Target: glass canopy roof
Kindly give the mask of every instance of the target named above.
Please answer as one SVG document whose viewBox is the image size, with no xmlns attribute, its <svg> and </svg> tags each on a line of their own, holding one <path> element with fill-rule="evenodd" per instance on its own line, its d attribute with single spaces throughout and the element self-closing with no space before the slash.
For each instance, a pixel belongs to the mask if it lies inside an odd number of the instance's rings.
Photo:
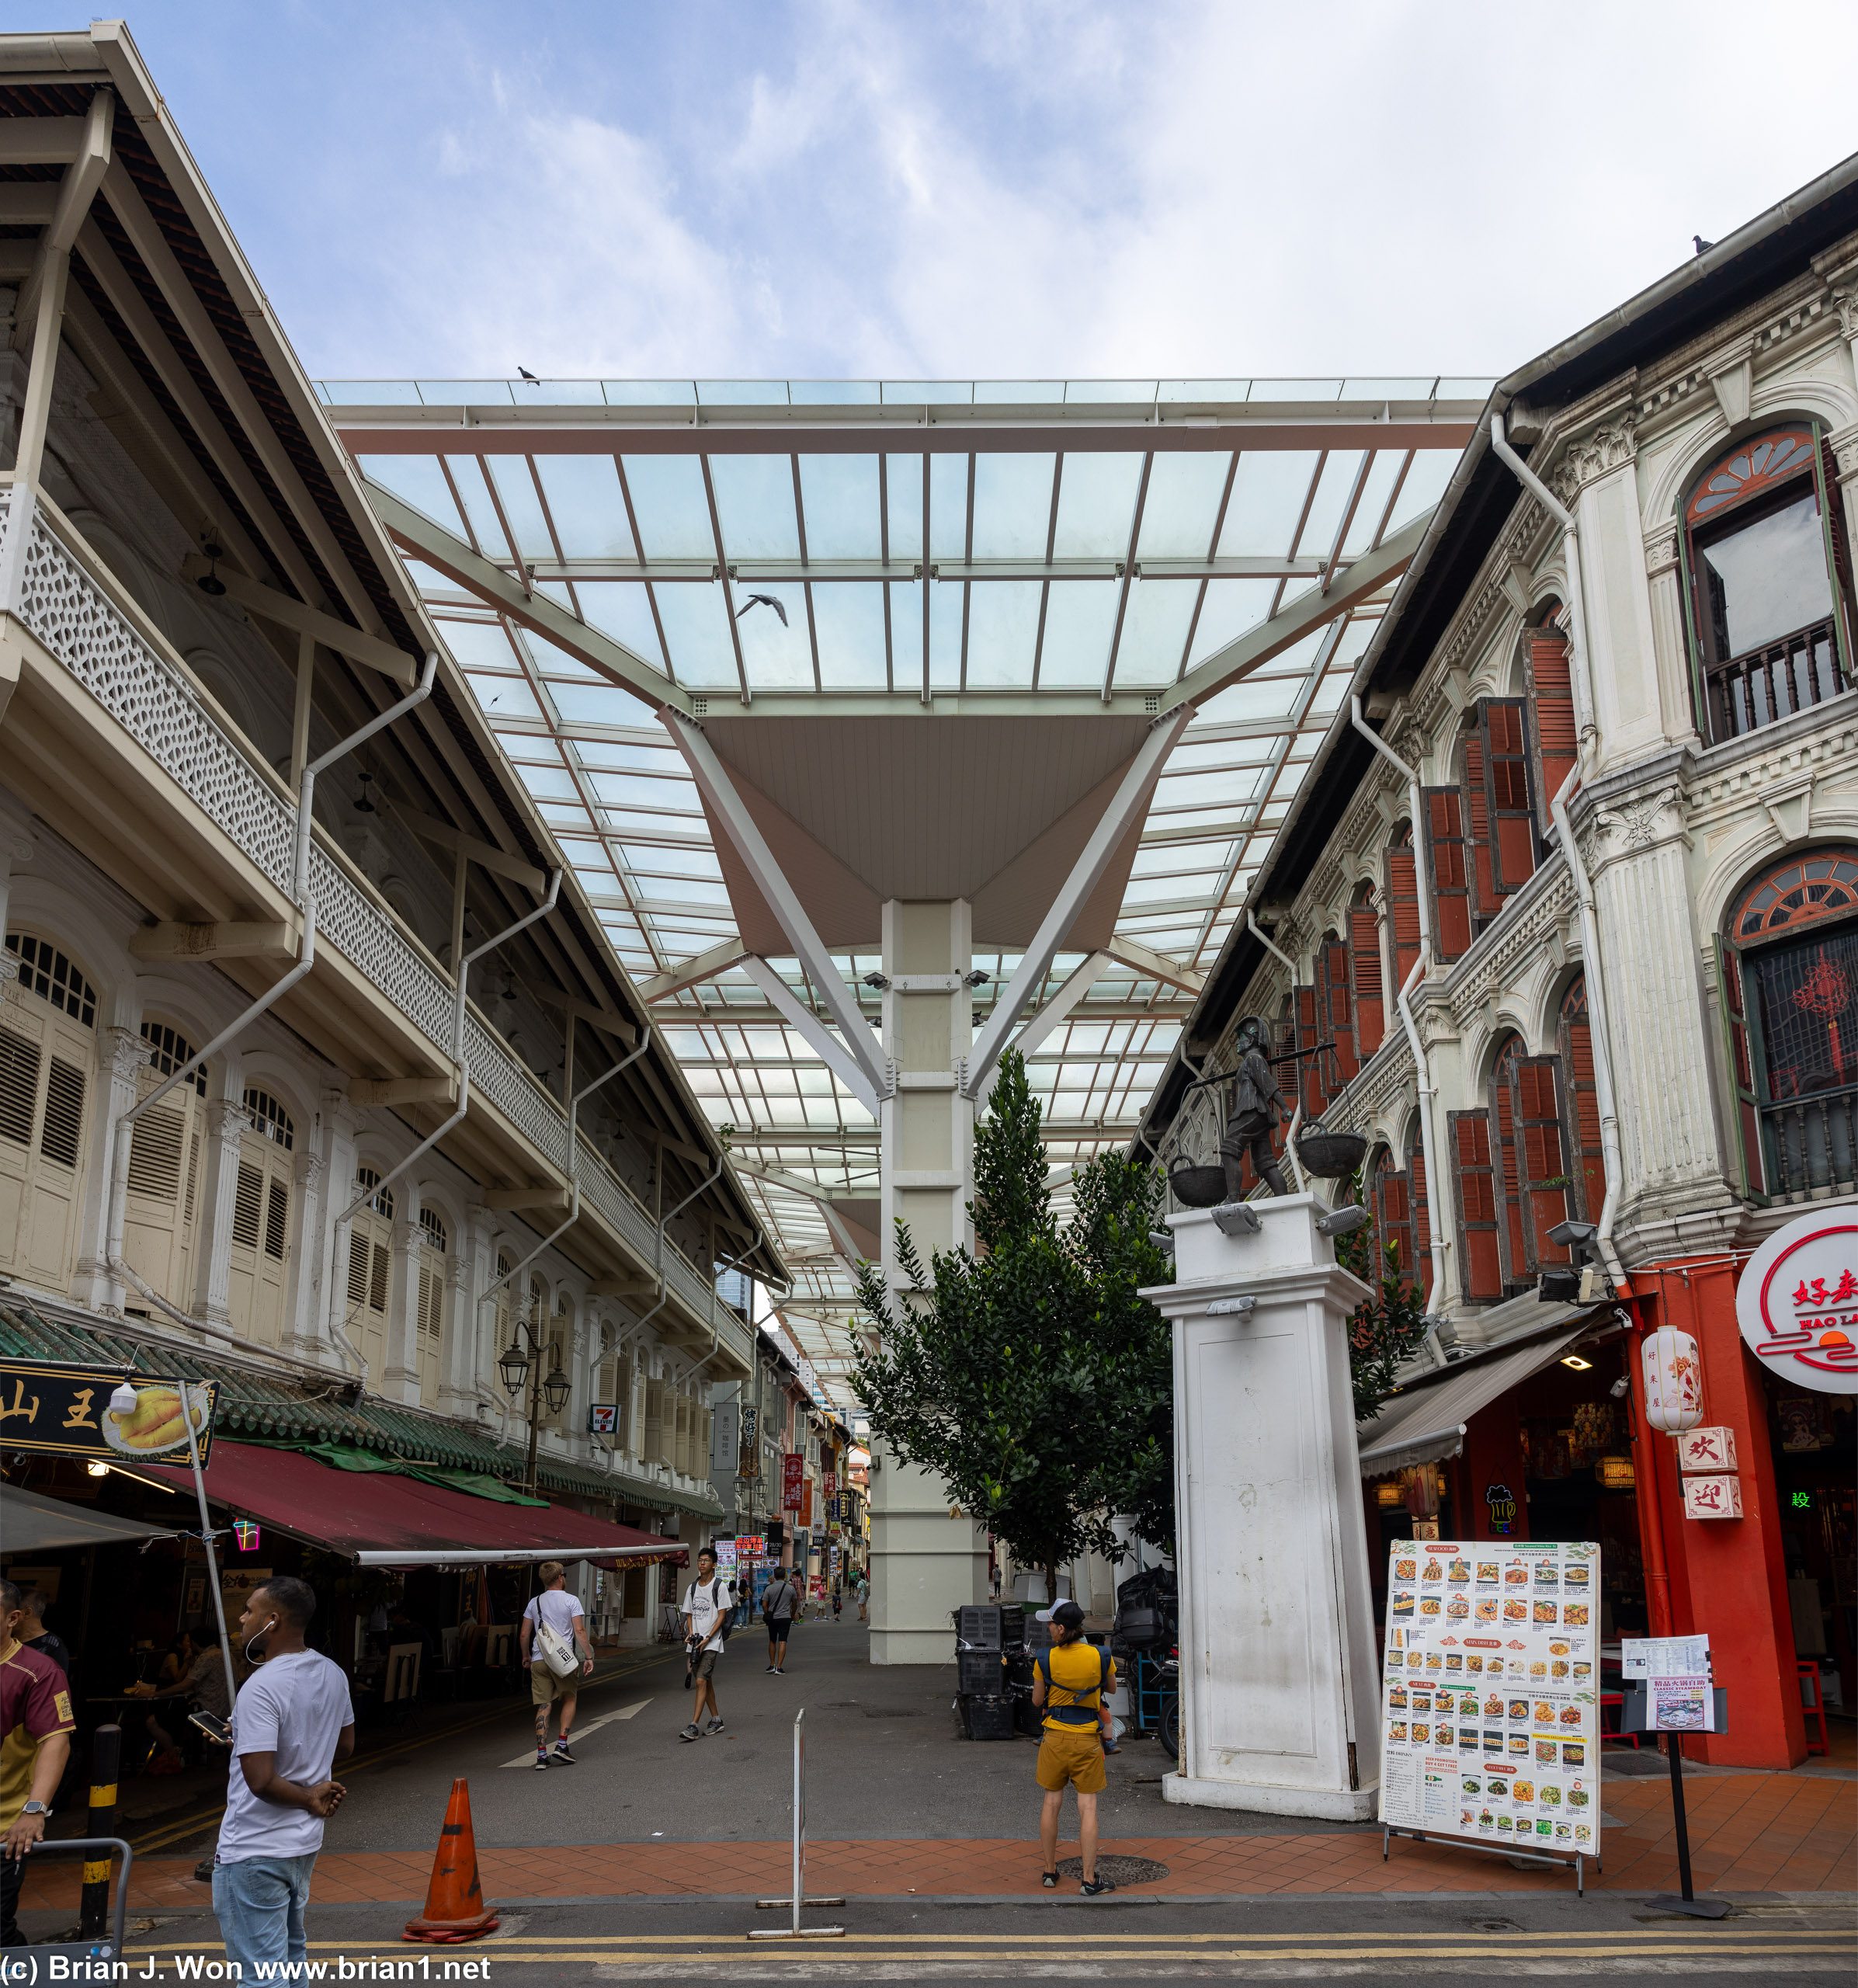
<svg viewBox="0 0 1858 1988">
<path fill-rule="evenodd" d="M 1436 504 L 1490 383 L 1457 380 L 1067 382 L 322 382 L 318 388 L 367 479 L 422 520 L 408 567 L 442 632 L 715 1122 L 722 1126 L 797 1278 L 786 1325 L 829 1390 L 842 1372 L 851 1275 L 821 1197 L 868 1233 L 876 1226 L 877 1124 L 738 966 L 703 974 L 700 955 L 727 958 L 736 926 L 697 790 L 651 699 L 835 700 L 985 701 L 1155 698 L 1194 679 L 1196 714 L 1158 780 L 1116 928 L 1127 958 L 1102 978 L 1029 1059 L 1055 1171 L 1127 1138 L 1398 578 L 1397 567 L 1370 593 L 1338 587 L 1335 613 L 1311 614 L 1338 579 Z M 570 651 L 580 630 L 624 652 L 631 689 Z M 502 583 L 467 586 L 422 556 L 455 545 Z M 1018 961 L 983 954 L 977 1026 Z M 876 1022 L 875 951 L 839 961 Z M 522 608 L 537 596 L 559 611 L 550 640 Z M 1270 623 L 1297 607 L 1298 633 L 1273 652 Z M 795 961 L 774 961 L 800 999 L 818 1007 Z M 1259 659 L 1221 686 L 1222 659 L 1247 647 Z M 1080 961 L 1055 960 L 1041 1003 Z"/>
</svg>

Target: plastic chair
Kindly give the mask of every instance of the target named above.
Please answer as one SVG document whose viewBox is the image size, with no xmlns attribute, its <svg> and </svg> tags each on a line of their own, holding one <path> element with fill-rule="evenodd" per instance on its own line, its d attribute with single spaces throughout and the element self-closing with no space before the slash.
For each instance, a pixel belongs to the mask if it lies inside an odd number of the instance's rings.
<svg viewBox="0 0 1858 1988">
<path fill-rule="evenodd" d="M 1807 1743 L 1808 1754 L 1816 1751 L 1829 1755 L 1829 1742 L 1825 1715 L 1824 1698 L 1818 1665 L 1811 1660 L 1797 1659 L 1797 1673 L 1800 1683 L 1803 1708 L 1809 1730 Z M 1810 1736 L 1811 1725 L 1816 1721 L 1819 1737 L 1816 1744 Z"/>
<path fill-rule="evenodd" d="M 1602 1692 L 1598 1699 L 1600 1718 L 1600 1742 L 1603 1745 L 1610 1740 L 1617 1743 L 1629 1744 L 1637 1751 L 1640 1745 L 1640 1736 L 1636 1733 L 1624 1733 L 1620 1729 L 1624 1701 L 1624 1694 Z M 1610 1709 L 1614 1716 L 1610 1727 L 1607 1719 Z"/>
</svg>

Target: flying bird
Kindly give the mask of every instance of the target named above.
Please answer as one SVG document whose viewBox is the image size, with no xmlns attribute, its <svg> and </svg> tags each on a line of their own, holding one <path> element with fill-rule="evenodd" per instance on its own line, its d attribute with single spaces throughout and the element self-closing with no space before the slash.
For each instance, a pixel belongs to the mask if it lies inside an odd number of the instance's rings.
<svg viewBox="0 0 1858 1988">
<path fill-rule="evenodd" d="M 524 381 L 531 384 L 539 384 L 537 377 L 526 368 L 519 365 L 519 372 L 520 377 Z"/>
<path fill-rule="evenodd" d="M 1699 235 L 1693 235 L 1693 241 L 1696 252 L 1699 256 L 1713 248 L 1715 244 L 1703 238 Z"/>
<path fill-rule="evenodd" d="M 787 613 L 783 603 L 776 597 L 763 593 L 753 593 L 748 596 L 742 607 L 738 610 L 736 617 L 738 620 L 756 605 L 766 605 L 773 607 L 784 627 L 789 625 Z"/>
</svg>

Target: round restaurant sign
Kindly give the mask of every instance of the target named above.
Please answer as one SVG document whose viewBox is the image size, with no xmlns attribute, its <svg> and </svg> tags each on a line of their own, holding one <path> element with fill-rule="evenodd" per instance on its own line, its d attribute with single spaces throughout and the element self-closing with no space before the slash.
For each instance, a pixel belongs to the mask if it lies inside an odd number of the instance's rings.
<svg viewBox="0 0 1858 1988">
<path fill-rule="evenodd" d="M 1838 1394 L 1858 1394 L 1858 1211 L 1828 1211 L 1802 1217 L 1770 1236 L 1744 1267 L 1737 1290 L 1738 1315 L 1742 1336 L 1762 1363 L 1779 1376 L 1807 1389 Z"/>
</svg>

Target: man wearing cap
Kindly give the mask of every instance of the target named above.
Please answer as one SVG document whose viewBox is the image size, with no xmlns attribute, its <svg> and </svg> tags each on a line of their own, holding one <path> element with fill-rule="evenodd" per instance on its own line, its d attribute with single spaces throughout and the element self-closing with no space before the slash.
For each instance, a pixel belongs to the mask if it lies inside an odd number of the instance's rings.
<svg viewBox="0 0 1858 1988">
<path fill-rule="evenodd" d="M 1083 1611 L 1075 1601 L 1065 1600 L 1040 1617 L 1051 1624 L 1052 1641 L 1036 1658 L 1032 1700 L 1044 1712 L 1044 1731 L 1037 1764 L 1037 1779 L 1044 1793 L 1040 1829 L 1045 1889 L 1054 1889 L 1058 1882 L 1057 1852 L 1058 1830 L 1066 1785 L 1077 1790 L 1083 1896 L 1095 1896 L 1115 1889 L 1112 1881 L 1097 1877 L 1097 1795 L 1107 1785 L 1099 1709 L 1104 1695 L 1115 1689 L 1116 1670 L 1108 1653 L 1083 1640 Z"/>
</svg>

